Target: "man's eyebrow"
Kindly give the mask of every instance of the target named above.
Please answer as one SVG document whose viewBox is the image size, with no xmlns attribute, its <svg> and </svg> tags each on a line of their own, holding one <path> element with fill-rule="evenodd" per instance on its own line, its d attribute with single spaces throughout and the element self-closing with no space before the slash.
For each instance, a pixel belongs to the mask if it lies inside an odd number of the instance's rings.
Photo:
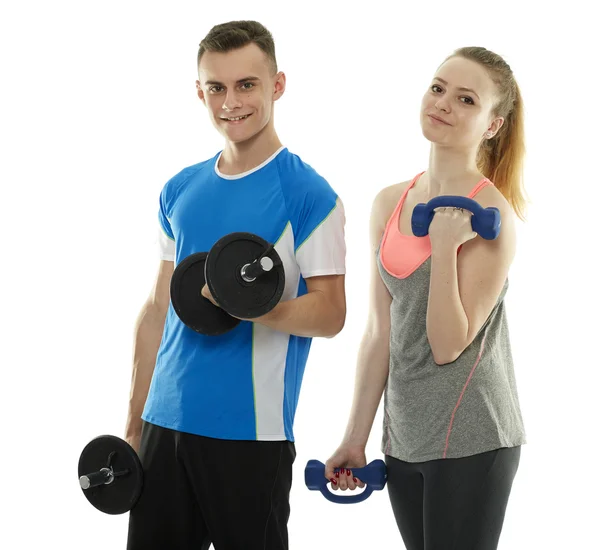
<svg viewBox="0 0 600 550">
<path fill-rule="evenodd" d="M 253 76 L 249 76 L 243 78 L 236 81 L 236 84 L 241 84 L 247 82 L 252 82 L 261 80 L 257 77 Z M 223 86 L 223 83 L 218 81 L 210 80 L 208 80 L 204 83 L 207 85 L 218 85 Z"/>
<path fill-rule="evenodd" d="M 472 93 L 478 97 L 479 99 L 479 95 L 472 89 L 465 87 L 464 87 L 457 88 L 462 91 L 466 91 Z M 434 80 L 436 80 L 440 82 L 445 85 L 448 85 L 448 82 L 443 79 L 438 77 L 434 77 Z"/>
</svg>

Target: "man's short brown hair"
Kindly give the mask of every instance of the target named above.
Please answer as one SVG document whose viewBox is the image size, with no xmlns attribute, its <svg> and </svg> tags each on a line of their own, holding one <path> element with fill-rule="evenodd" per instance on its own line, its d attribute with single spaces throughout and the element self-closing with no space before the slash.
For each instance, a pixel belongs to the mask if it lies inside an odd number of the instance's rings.
<svg viewBox="0 0 600 550">
<path fill-rule="evenodd" d="M 241 20 L 243 21 L 232 21 L 214 26 L 200 43 L 197 58 L 197 66 L 199 67 L 202 56 L 206 52 L 226 52 L 243 47 L 251 43 L 256 44 L 266 55 L 271 65 L 272 74 L 277 73 L 277 65 L 274 42 L 272 35 L 263 25 L 255 21 Z"/>
</svg>

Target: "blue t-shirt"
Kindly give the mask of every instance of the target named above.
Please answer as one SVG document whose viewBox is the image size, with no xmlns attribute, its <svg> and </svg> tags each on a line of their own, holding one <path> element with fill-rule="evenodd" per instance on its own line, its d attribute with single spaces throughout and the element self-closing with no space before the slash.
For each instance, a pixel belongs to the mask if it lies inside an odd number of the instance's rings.
<svg viewBox="0 0 600 550">
<path fill-rule="evenodd" d="M 285 289 L 281 300 L 290 300 L 307 293 L 305 278 L 345 273 L 345 216 L 342 202 L 326 180 L 297 156 L 282 147 L 261 165 L 245 173 L 232 176 L 220 174 L 218 167 L 219 153 L 211 159 L 184 169 L 167 182 L 161 193 L 159 210 L 161 259 L 179 262 L 195 252 L 208 252 L 217 240 L 231 232 L 251 232 L 274 244 L 285 268 Z M 242 321 L 232 330 L 220 336 L 208 336 L 197 333 L 182 323 L 170 303 L 148 397 L 142 417 L 145 421 L 175 430 L 216 438 L 243 440 L 294 440 L 293 425 L 300 389 L 312 339 L 283 333 L 250 321 Z"/>
</svg>

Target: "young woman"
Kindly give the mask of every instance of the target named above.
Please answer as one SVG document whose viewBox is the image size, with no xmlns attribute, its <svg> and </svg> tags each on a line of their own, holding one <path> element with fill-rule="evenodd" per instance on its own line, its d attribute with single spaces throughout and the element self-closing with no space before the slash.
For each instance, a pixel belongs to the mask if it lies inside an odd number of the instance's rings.
<svg viewBox="0 0 600 550">
<path fill-rule="evenodd" d="M 353 405 L 343 441 L 326 464 L 326 475 L 335 491 L 364 487 L 364 482 L 352 476 L 352 468 L 366 465 L 365 447 L 382 394 L 385 388 L 382 449 L 388 470 L 388 491 L 396 520 L 407 550 L 452 548 L 485 550 L 497 548 L 508 499 L 526 437 L 517 393 L 504 300 L 508 285 L 508 274 L 515 252 L 515 214 L 523 219 L 524 201 L 521 175 L 524 154 L 523 107 L 520 92 L 511 69 L 501 57 L 485 49 L 473 47 L 456 50 L 438 69 L 421 102 L 421 123 L 424 136 L 431 144 L 428 169 L 409 181 L 384 188 L 373 201 L 370 226 L 372 249 L 369 321 L 359 350 Z M 501 231 L 495 240 L 485 240 L 471 230 L 471 212 L 453 208 L 437 209 L 426 237 L 415 237 L 410 226 L 414 206 L 442 195 L 468 196 L 484 207 L 497 207 L 501 215 Z"/>
</svg>

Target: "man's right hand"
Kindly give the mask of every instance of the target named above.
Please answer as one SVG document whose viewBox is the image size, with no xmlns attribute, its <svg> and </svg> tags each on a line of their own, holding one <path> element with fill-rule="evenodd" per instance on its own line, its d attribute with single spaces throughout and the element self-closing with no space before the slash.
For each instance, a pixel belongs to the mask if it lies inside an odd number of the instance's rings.
<svg viewBox="0 0 600 550">
<path fill-rule="evenodd" d="M 141 434 L 138 434 L 134 435 L 130 435 L 125 437 L 125 441 L 139 454 L 140 445 L 141 439 Z"/>
</svg>

